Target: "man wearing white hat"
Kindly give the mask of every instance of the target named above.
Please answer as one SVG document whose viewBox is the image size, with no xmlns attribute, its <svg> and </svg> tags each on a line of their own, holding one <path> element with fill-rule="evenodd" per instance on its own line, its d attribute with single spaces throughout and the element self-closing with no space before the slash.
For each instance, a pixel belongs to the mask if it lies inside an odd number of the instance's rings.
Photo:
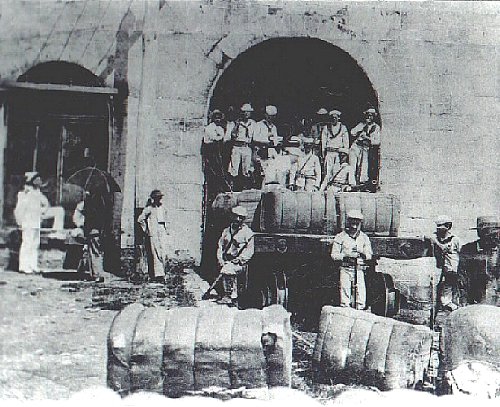
<svg viewBox="0 0 500 407">
<path fill-rule="evenodd" d="M 211 114 L 210 119 L 210 123 L 204 128 L 204 132 L 202 148 L 203 167 L 207 183 L 209 199 L 213 199 L 217 193 L 222 192 L 221 183 L 224 178 L 225 167 L 223 163 L 223 143 L 226 130 L 224 120 L 224 115 L 219 109 L 214 109 Z"/>
<path fill-rule="evenodd" d="M 232 217 L 230 226 L 224 229 L 218 243 L 217 257 L 219 266 L 221 267 L 220 273 L 223 277 L 224 296 L 219 302 L 227 305 L 237 305 L 237 276 L 247 270 L 247 265 L 254 253 L 253 231 L 243 222 L 247 216 L 247 212 L 245 208 L 241 206 L 237 206 L 232 209 Z"/>
<path fill-rule="evenodd" d="M 439 216 L 436 220 L 436 231 L 431 237 L 434 247 L 434 251 L 437 267 L 442 271 L 440 280 L 438 284 L 438 294 L 441 305 L 444 309 L 452 311 L 457 309 L 459 301 L 458 282 L 458 276 L 459 254 L 461 247 L 459 238 L 453 235 L 450 231 L 452 227 L 452 219 L 448 216 Z"/>
<path fill-rule="evenodd" d="M 259 186 L 262 184 L 262 178 L 264 175 L 264 168 L 268 159 L 277 154 L 275 148 L 279 140 L 277 128 L 274 123 L 277 113 L 277 108 L 271 104 L 265 107 L 264 119 L 256 123 L 252 144 L 253 150 L 253 163 L 255 174 L 255 184 Z"/>
<path fill-rule="evenodd" d="M 330 190 L 334 192 L 346 192 L 351 191 L 352 187 L 355 186 L 355 174 L 348 162 L 348 148 L 339 148 L 338 152 L 340 159 L 340 167 L 335 170 L 333 166 L 327 167 L 327 169 L 322 183 L 320 187 L 320 191 Z"/>
<path fill-rule="evenodd" d="M 315 123 L 311 127 L 309 133 L 309 137 L 313 138 L 316 152 L 320 157 L 320 163 L 323 158 L 323 155 L 321 151 L 322 147 L 321 146 L 322 134 L 326 132 L 329 124 L 330 124 L 330 120 L 327 108 L 321 107 L 316 113 Z"/>
<path fill-rule="evenodd" d="M 24 273 L 29 273 L 38 272 L 38 254 L 40 243 L 40 231 L 42 219 L 49 217 L 49 212 L 50 205 L 48 199 L 40 190 L 42 182 L 38 172 L 25 172 L 25 184 L 23 189 L 18 192 L 16 206 L 14 210 L 14 214 L 16 221 L 21 228 L 22 240 L 19 255 L 19 272 Z M 58 228 L 62 229 L 62 225 L 58 225 Z"/>
<path fill-rule="evenodd" d="M 479 239 L 463 245 L 460 252 L 459 269 L 459 277 L 463 283 L 464 292 L 463 297 L 464 302 L 471 304 L 479 303 L 500 306 L 500 219 L 495 215 L 477 217 L 477 226 L 471 229 L 476 229 Z"/>
<path fill-rule="evenodd" d="M 275 147 L 275 154 L 271 155 L 265 163 L 263 168 L 264 172 L 264 176 L 262 186 L 263 187 L 267 185 L 274 185 L 286 188 L 291 168 L 291 160 L 289 155 L 283 153 L 283 142 L 282 137 L 278 137 L 278 143 Z"/>
<path fill-rule="evenodd" d="M 351 131 L 353 142 L 350 150 L 349 159 L 350 164 L 354 167 L 355 171 L 357 184 L 363 184 L 369 181 L 369 155 L 371 146 L 378 148 L 380 145 L 380 127 L 374 120 L 376 116 L 376 109 L 370 108 L 364 112 L 364 121 L 355 126 Z M 378 169 L 374 172 L 378 173 Z"/>
<path fill-rule="evenodd" d="M 339 283 L 340 291 L 340 306 L 345 307 L 352 307 L 358 309 L 364 309 L 366 306 L 366 298 L 365 271 L 367 267 L 366 262 L 372 259 L 373 253 L 370 240 L 367 235 L 361 231 L 361 225 L 364 218 L 360 210 L 350 210 L 347 215 L 345 230 L 336 235 L 334 238 L 331 251 L 331 257 L 338 265 L 340 262 L 340 279 Z"/>
<path fill-rule="evenodd" d="M 339 150 L 340 148 L 347 149 L 349 148 L 349 134 L 347 128 L 340 121 L 341 112 L 337 110 L 333 110 L 328 113 L 332 121 L 325 126 L 324 126 L 321 133 L 321 149 L 324 165 L 325 172 L 330 173 L 336 173 L 340 168 L 340 161 Z"/>
<path fill-rule="evenodd" d="M 321 167 L 319 159 L 313 152 L 314 139 L 309 137 L 304 137 L 303 140 L 304 150 L 304 154 L 298 157 L 297 163 L 292 169 L 290 176 L 294 181 L 292 184 L 297 191 L 308 191 L 310 192 L 319 190 L 321 179 Z"/>
</svg>

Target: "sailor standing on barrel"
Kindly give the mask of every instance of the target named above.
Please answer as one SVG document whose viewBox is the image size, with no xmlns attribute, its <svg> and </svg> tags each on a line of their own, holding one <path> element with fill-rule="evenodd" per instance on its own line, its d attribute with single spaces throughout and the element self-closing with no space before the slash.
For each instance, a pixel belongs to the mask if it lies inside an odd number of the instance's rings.
<svg viewBox="0 0 500 407">
<path fill-rule="evenodd" d="M 230 226 L 224 229 L 218 243 L 217 257 L 219 265 L 221 268 L 220 273 L 223 277 L 222 278 L 224 290 L 224 296 L 218 303 L 229 305 L 237 305 L 237 283 L 236 279 L 238 275 L 246 270 L 248 261 L 252 258 L 254 251 L 253 232 L 244 222 L 247 216 L 247 212 L 245 208 L 241 206 L 237 206 L 232 209 L 232 217 Z"/>
<path fill-rule="evenodd" d="M 336 235 L 333 241 L 331 252 L 331 257 L 334 261 L 340 263 L 340 306 L 345 307 L 352 307 L 358 309 L 364 309 L 366 305 L 366 290 L 364 274 L 366 269 L 366 261 L 371 260 L 373 254 L 371 244 L 367 235 L 361 231 L 361 226 L 363 218 L 361 211 L 357 210 L 350 210 L 347 215 L 345 230 Z"/>
</svg>

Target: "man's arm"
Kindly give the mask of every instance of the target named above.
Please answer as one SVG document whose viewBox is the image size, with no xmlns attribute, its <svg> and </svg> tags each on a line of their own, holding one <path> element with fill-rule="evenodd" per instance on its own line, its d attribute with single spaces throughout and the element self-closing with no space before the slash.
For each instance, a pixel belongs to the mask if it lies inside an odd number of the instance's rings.
<svg viewBox="0 0 500 407">
<path fill-rule="evenodd" d="M 373 256 L 373 253 L 371 244 L 370 240 L 368 236 L 365 236 L 364 241 L 362 254 L 364 255 L 364 260 L 371 260 Z"/>
<path fill-rule="evenodd" d="M 217 258 L 219 266 L 221 266 L 222 267 L 225 261 L 224 260 L 223 255 L 223 251 L 225 244 L 226 239 L 225 238 L 225 234 L 226 236 L 225 230 L 224 230 L 218 242 L 217 253 Z"/>
<path fill-rule="evenodd" d="M 331 254 L 331 258 L 335 261 L 342 261 L 344 256 L 343 257 L 342 248 L 343 248 L 342 241 L 339 235 L 336 235 L 334 239 L 332 245 Z"/>
<path fill-rule="evenodd" d="M 247 239 L 247 244 L 240 254 L 237 259 L 238 260 L 238 264 L 243 265 L 247 264 L 249 260 L 253 257 L 254 251 L 254 241 L 253 232 L 249 232 Z"/>
<path fill-rule="evenodd" d="M 147 228 L 147 220 L 151 213 L 151 208 L 148 206 L 142 210 L 142 211 L 137 220 L 143 231 L 146 232 Z"/>
<path fill-rule="evenodd" d="M 349 147 L 349 133 L 346 126 L 344 125 L 342 125 L 342 135 L 341 133 L 342 141 L 342 147 L 348 149 Z"/>
</svg>

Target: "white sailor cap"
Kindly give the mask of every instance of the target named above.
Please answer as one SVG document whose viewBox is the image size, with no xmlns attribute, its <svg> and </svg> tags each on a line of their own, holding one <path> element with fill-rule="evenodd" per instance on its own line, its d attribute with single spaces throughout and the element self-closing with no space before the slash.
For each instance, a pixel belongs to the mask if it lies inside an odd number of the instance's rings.
<svg viewBox="0 0 500 407">
<path fill-rule="evenodd" d="M 362 220 L 365 218 L 360 210 L 353 209 L 355 210 L 350 210 L 347 214 L 347 218 L 350 219 L 357 219 Z"/>
<path fill-rule="evenodd" d="M 277 109 L 276 107 L 272 105 L 267 105 L 265 109 L 266 114 L 271 115 L 276 115 L 277 113 Z"/>
<path fill-rule="evenodd" d="M 333 110 L 329 112 L 330 117 L 331 116 L 335 116 L 339 117 L 341 116 L 341 112 L 338 110 Z"/>
<path fill-rule="evenodd" d="M 246 103 L 242 105 L 241 110 L 241 111 L 246 112 L 253 112 L 254 110 L 251 105 L 252 104 Z"/>
<path fill-rule="evenodd" d="M 328 114 L 328 111 L 324 108 L 320 108 L 316 113 L 319 115 L 323 115 Z"/>
</svg>

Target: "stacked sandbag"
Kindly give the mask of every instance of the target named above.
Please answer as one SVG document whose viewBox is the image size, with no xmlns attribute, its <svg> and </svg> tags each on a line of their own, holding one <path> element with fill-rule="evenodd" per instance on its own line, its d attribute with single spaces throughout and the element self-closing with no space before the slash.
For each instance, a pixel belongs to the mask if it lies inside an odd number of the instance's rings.
<svg viewBox="0 0 500 407">
<path fill-rule="evenodd" d="M 370 313 L 349 308 L 324 306 L 321 313 L 319 331 L 313 355 L 313 368 L 316 381 L 327 383 L 340 383 L 349 384 L 354 383 L 377 387 L 382 390 L 387 390 L 411 387 L 423 379 L 424 371 L 428 366 L 432 341 L 432 335 L 430 329 L 420 326 L 415 326 L 388 318 L 380 317 Z"/>
<path fill-rule="evenodd" d="M 446 379 L 453 393 L 471 394 L 477 396 L 492 398 L 500 396 L 500 331 L 499 327 L 500 313 L 500 308 L 488 305 L 471 305 L 459 309 L 451 313 L 445 321 L 443 329 L 443 355 L 442 368 Z"/>
<path fill-rule="evenodd" d="M 273 233 L 321 234 L 334 234 L 338 231 L 336 203 L 333 193 L 280 190 L 262 193 L 261 216 L 260 228 L 262 232 Z"/>
<path fill-rule="evenodd" d="M 277 190 L 262 193 L 262 198 L 260 220 L 260 231 L 270 233 L 284 233 L 333 235 L 341 231 L 345 226 L 348 212 L 353 209 L 359 209 L 364 215 L 362 230 L 370 236 L 390 236 L 394 237 L 398 235 L 400 216 L 400 200 L 392 194 L 352 192 L 344 193 L 293 191 L 285 190 Z"/>
<path fill-rule="evenodd" d="M 260 310 L 253 309 L 241 311 L 233 308 L 223 307 L 193 308 L 145 308 L 139 304 L 132 304 L 120 312 L 115 318 L 111 326 L 108 338 L 108 386 L 123 395 L 143 390 L 159 393 L 174 397 L 215 386 L 221 388 L 257 388 L 283 386 L 290 386 L 292 350 L 290 319 L 285 309 L 277 305 Z"/>
<path fill-rule="evenodd" d="M 212 207 L 215 217 L 219 219 L 224 220 L 229 224 L 231 209 L 236 206 L 242 206 L 246 208 L 248 215 L 244 222 L 251 227 L 258 226 L 258 220 L 260 211 L 258 209 L 261 198 L 262 191 L 257 189 L 251 189 L 238 192 L 226 192 L 218 194 L 212 203 Z"/>
<path fill-rule="evenodd" d="M 398 235 L 400 220 L 400 200 L 396 195 L 381 193 L 351 192 L 341 192 L 335 195 L 338 203 L 339 223 L 339 228 L 344 229 L 347 218 L 347 215 L 350 210 L 356 209 L 361 211 L 364 217 L 362 226 L 362 230 L 369 236 L 381 236 L 386 237 L 390 236 L 394 237 Z"/>
<path fill-rule="evenodd" d="M 437 287 L 440 277 L 441 272 L 436 266 L 435 257 L 423 257 L 415 259 L 401 260 L 403 259 L 395 260 L 383 257 L 378 260 L 377 271 L 391 275 L 394 282 L 394 286 L 400 291 L 402 299 L 401 308 L 397 319 L 414 324 L 424 325 L 428 326 L 432 307 L 432 298 L 436 304 L 437 292 Z"/>
</svg>

